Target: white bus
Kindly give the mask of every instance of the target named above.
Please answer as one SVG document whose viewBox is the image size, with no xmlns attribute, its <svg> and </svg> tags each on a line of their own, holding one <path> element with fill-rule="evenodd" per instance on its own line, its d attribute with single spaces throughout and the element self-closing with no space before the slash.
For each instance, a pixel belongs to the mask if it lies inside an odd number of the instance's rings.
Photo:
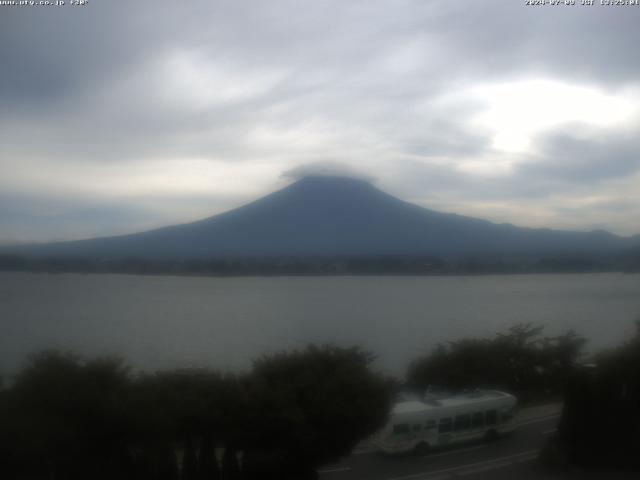
<svg viewBox="0 0 640 480">
<path fill-rule="evenodd" d="M 430 448 L 479 439 L 491 440 L 515 429 L 514 416 L 517 403 L 516 397 L 507 393 L 493 390 L 477 390 L 472 392 L 446 396 L 429 396 L 422 400 L 407 400 L 395 404 L 385 427 L 374 436 L 373 443 L 385 453 L 401 453 L 413 451 L 419 454 L 426 454 Z"/>
</svg>

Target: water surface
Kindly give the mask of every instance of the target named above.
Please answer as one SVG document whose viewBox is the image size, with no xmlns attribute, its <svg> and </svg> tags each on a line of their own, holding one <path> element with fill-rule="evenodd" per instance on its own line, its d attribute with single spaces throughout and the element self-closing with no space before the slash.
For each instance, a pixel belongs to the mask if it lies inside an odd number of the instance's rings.
<svg viewBox="0 0 640 480">
<path fill-rule="evenodd" d="M 588 338 L 591 350 L 618 344 L 634 332 L 633 320 L 640 317 L 640 275 L 585 274 L 419 277 L 253 277 L 225 278 L 109 275 L 2 273 L 0 277 L 0 371 L 13 372 L 29 353 L 45 348 L 64 348 L 87 354 L 117 354 L 125 357 L 134 367 L 148 370 L 167 367 L 204 366 L 237 370 L 248 368 L 253 357 L 280 349 L 304 346 L 307 342 L 333 342 L 343 345 L 358 344 L 378 355 L 376 366 L 387 373 L 402 374 L 409 361 L 438 343 L 466 336 L 491 335 L 521 321 L 545 325 L 550 335 L 572 328 Z"/>
</svg>

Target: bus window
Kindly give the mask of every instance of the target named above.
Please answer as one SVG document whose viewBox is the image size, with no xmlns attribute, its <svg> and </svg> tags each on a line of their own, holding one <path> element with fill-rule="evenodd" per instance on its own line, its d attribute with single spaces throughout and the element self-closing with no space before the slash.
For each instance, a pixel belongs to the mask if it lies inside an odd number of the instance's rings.
<svg viewBox="0 0 640 480">
<path fill-rule="evenodd" d="M 393 426 L 393 433 L 396 434 L 405 434 L 409 433 L 409 425 L 407 424 L 397 424 Z"/>
<path fill-rule="evenodd" d="M 439 422 L 439 433 L 447 433 L 451 431 L 452 429 L 452 419 L 450 418 L 441 418 Z"/>
<path fill-rule="evenodd" d="M 480 428 L 484 427 L 484 413 L 482 412 L 477 412 L 473 414 L 472 419 L 472 428 Z"/>
<path fill-rule="evenodd" d="M 427 420 L 425 424 L 425 429 L 434 429 L 436 428 L 436 424 L 435 420 Z"/>
<path fill-rule="evenodd" d="M 497 422 L 497 411 L 495 410 L 491 410 L 486 412 L 486 424 L 489 425 L 495 425 Z"/>
<path fill-rule="evenodd" d="M 465 414 L 463 415 L 459 415 L 455 417 L 454 428 L 455 431 L 465 430 L 470 428 L 471 420 L 471 418 L 469 414 Z"/>
<path fill-rule="evenodd" d="M 512 420 L 514 416 L 513 413 L 509 412 L 505 412 L 503 411 L 500 416 L 502 424 L 508 422 Z"/>
</svg>

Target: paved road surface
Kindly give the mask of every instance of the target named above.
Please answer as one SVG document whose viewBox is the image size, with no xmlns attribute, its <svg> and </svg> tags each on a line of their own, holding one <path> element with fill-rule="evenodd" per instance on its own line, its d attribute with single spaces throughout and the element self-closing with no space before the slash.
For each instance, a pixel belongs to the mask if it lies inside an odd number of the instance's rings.
<svg viewBox="0 0 640 480">
<path fill-rule="evenodd" d="M 423 457 L 412 456 L 392 457 L 380 454 L 366 444 L 362 445 L 355 450 L 353 455 L 339 464 L 325 466 L 319 470 L 321 480 L 445 480 L 455 478 L 467 478 L 475 480 L 488 479 L 532 479 L 549 478 L 549 472 L 541 470 L 535 461 L 539 450 L 546 438 L 555 431 L 560 413 L 561 405 L 556 404 L 522 410 L 518 416 L 518 427 L 515 433 L 491 443 L 478 442 L 444 450 L 435 450 Z"/>
</svg>

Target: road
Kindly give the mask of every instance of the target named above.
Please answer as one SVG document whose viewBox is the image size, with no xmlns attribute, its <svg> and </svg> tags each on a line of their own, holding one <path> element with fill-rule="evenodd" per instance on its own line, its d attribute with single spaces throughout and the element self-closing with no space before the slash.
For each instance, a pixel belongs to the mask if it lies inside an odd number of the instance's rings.
<svg viewBox="0 0 640 480">
<path fill-rule="evenodd" d="M 339 464 L 324 466 L 319 471 L 321 480 L 443 480 L 455 478 L 467 478 L 475 480 L 490 479 L 532 479 L 548 478 L 548 473 L 540 472 L 535 462 L 540 448 L 547 437 L 555 431 L 560 414 L 561 405 L 557 404 L 520 410 L 517 421 L 519 426 L 514 433 L 491 443 L 478 442 L 444 450 L 435 450 L 424 456 L 408 456 L 394 457 L 382 455 L 366 444 L 358 447 L 351 456 Z"/>
</svg>

